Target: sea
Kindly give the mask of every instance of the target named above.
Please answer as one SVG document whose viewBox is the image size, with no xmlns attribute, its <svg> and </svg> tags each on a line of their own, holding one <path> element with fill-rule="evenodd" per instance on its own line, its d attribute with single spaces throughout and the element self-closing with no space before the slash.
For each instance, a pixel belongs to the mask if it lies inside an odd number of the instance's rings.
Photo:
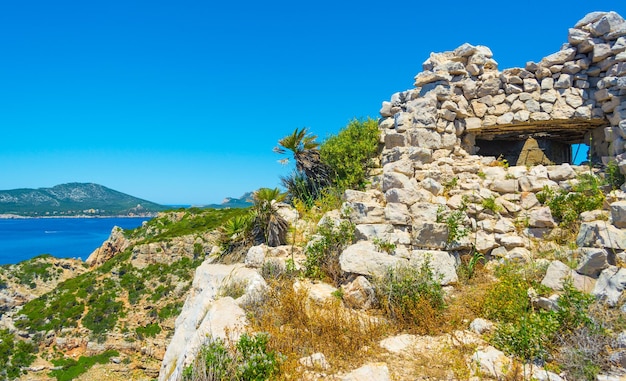
<svg viewBox="0 0 626 381">
<path fill-rule="evenodd" d="M 64 258 L 78 258 L 84 260 L 108 238 L 114 226 L 119 226 L 125 229 L 131 229 L 141 226 L 143 222 L 151 219 L 144 217 L 140 218 L 136 217 L 112 217 L 110 218 L 30 218 L 0 219 L 0 265 L 13 264 L 29 259 L 42 254 L 50 254 L 55 257 Z"/>
</svg>

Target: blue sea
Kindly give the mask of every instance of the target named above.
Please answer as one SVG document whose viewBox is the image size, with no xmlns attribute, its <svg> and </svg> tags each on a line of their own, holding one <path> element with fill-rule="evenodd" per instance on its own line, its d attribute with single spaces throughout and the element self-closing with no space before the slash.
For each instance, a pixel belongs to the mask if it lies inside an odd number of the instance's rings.
<svg viewBox="0 0 626 381">
<path fill-rule="evenodd" d="M 131 229 L 139 226 L 150 218 L 28 218 L 26 219 L 0 219 L 0 265 L 17 263 L 34 257 L 41 254 L 50 254 L 56 257 L 67 258 L 79 258 L 84 260 L 109 237 L 111 231 L 114 226 L 119 226 L 125 229 Z"/>
</svg>

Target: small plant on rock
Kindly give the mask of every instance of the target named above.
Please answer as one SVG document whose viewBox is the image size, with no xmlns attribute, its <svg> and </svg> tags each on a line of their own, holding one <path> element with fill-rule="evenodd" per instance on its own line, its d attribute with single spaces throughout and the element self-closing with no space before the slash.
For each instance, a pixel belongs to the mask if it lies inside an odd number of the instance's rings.
<svg viewBox="0 0 626 381">
<path fill-rule="evenodd" d="M 373 241 L 378 251 L 385 252 L 388 254 L 393 254 L 396 248 L 396 245 L 390 242 L 383 240 L 379 238 L 374 238 Z"/>
<path fill-rule="evenodd" d="M 439 205 L 437 212 L 437 222 L 446 224 L 448 232 L 447 245 L 449 247 L 453 246 L 468 235 L 470 230 L 465 226 L 467 217 L 465 212 L 467 207 L 464 201 L 458 210 L 448 211 L 444 205 Z"/>
<path fill-rule="evenodd" d="M 491 197 L 483 199 L 482 204 L 483 207 L 488 210 L 492 211 L 493 213 L 497 213 L 501 211 L 503 207 L 496 202 L 496 198 L 492 195 Z"/>
</svg>

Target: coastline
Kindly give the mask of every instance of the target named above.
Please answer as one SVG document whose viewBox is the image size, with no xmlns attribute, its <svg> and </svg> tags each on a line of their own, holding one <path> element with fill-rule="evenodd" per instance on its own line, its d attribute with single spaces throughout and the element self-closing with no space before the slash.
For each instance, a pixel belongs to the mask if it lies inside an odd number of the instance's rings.
<svg viewBox="0 0 626 381">
<path fill-rule="evenodd" d="M 10 214 L 0 214 L 0 219 L 6 220 L 9 219 L 61 219 L 84 218 L 93 218 L 97 219 L 112 218 L 153 218 L 157 216 L 157 214 L 133 215 L 134 216 L 124 215 L 100 215 L 96 216 L 92 215 L 85 215 L 63 216 L 26 216 Z"/>
</svg>

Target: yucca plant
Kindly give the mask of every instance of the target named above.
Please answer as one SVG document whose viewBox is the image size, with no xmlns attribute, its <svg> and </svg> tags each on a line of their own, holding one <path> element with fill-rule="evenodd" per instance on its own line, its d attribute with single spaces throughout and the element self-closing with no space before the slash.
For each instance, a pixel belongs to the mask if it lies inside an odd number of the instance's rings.
<svg viewBox="0 0 626 381">
<path fill-rule="evenodd" d="M 261 188 L 253 194 L 254 205 L 252 208 L 252 234 L 255 244 L 265 243 L 273 247 L 286 244 L 287 241 L 288 223 L 279 213 L 275 203 L 283 201 L 287 194 L 280 192 L 279 188 Z"/>
</svg>

